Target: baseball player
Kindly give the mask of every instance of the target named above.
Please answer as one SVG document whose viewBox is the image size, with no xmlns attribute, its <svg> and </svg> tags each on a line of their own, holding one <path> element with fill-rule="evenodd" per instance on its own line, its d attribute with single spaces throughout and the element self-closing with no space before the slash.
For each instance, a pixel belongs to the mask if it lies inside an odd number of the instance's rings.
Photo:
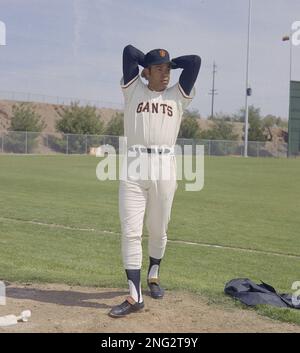
<svg viewBox="0 0 300 353">
<path fill-rule="evenodd" d="M 139 50 L 131 45 L 124 47 L 123 56 L 123 77 L 121 81 L 121 86 L 125 101 L 124 122 L 124 128 L 128 149 L 146 155 L 146 160 L 151 166 L 149 176 L 146 180 L 138 180 L 129 176 L 126 180 L 121 180 L 119 187 L 119 210 L 122 232 L 122 254 L 123 262 L 128 281 L 130 294 L 123 303 L 112 308 L 108 315 L 112 317 L 123 317 L 133 312 L 137 312 L 144 308 L 144 304 L 141 289 L 142 245 L 141 246 L 144 217 L 146 213 L 146 225 L 149 233 L 148 252 L 150 262 L 148 270 L 147 281 L 151 297 L 155 299 L 161 299 L 165 295 L 159 281 L 160 264 L 164 254 L 167 241 L 167 229 L 170 218 L 174 195 L 177 187 L 176 174 L 176 162 L 174 150 L 184 109 L 188 106 L 195 94 L 194 84 L 198 75 L 201 63 L 200 57 L 196 55 L 181 56 L 171 60 L 167 51 L 163 49 L 153 49 L 145 55 Z M 152 173 L 157 167 L 157 163 L 151 163 L 159 158 L 163 161 L 166 156 L 170 164 L 170 175 L 169 180 L 152 177 Z M 169 88 L 170 71 L 177 68 L 182 70 L 178 83 Z M 139 65 L 143 67 L 141 76 L 147 80 L 149 84 L 144 84 L 139 74 Z"/>
</svg>

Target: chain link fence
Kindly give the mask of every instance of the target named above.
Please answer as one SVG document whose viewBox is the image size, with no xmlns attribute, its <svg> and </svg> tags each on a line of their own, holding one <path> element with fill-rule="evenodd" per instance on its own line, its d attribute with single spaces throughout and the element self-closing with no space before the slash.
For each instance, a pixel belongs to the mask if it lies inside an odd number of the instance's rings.
<svg viewBox="0 0 300 353">
<path fill-rule="evenodd" d="M 49 154 L 95 154 L 95 149 L 102 145 L 112 145 L 117 152 L 119 151 L 119 137 L 106 135 L 83 135 L 73 134 L 22 132 L 8 131 L 6 132 L 0 132 L 0 153 L 36 154 L 48 155 Z M 243 141 L 212 140 L 197 140 L 178 138 L 176 144 L 182 148 L 186 145 L 193 146 L 194 154 L 196 150 L 196 145 L 204 145 L 205 155 L 212 156 L 243 156 L 244 150 L 244 145 Z M 287 143 L 259 142 L 248 142 L 248 155 L 252 157 L 287 157 Z"/>
<path fill-rule="evenodd" d="M 204 140 L 198 139 L 194 140 L 188 139 L 177 139 L 177 144 L 182 146 L 187 145 L 204 145 L 205 155 L 212 156 L 244 156 L 244 141 L 218 140 Z M 253 157 L 287 157 L 288 145 L 287 143 L 279 142 L 281 143 L 252 141 L 248 142 L 248 156 Z"/>
</svg>

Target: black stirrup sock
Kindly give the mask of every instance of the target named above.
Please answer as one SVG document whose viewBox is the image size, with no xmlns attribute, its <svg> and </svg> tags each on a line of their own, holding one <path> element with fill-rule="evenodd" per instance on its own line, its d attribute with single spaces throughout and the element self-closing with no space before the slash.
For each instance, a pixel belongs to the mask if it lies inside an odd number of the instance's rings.
<svg viewBox="0 0 300 353">
<path fill-rule="evenodd" d="M 153 278 L 158 278 L 159 276 L 159 268 L 161 260 L 162 259 L 157 259 L 150 257 L 149 256 L 150 262 L 148 270 L 148 279 Z"/>
<path fill-rule="evenodd" d="M 135 270 L 131 270 L 125 269 L 128 281 L 129 287 L 130 295 L 136 302 L 141 303 L 143 300 L 141 290 L 141 282 L 140 277 L 141 270 L 139 269 Z"/>
</svg>

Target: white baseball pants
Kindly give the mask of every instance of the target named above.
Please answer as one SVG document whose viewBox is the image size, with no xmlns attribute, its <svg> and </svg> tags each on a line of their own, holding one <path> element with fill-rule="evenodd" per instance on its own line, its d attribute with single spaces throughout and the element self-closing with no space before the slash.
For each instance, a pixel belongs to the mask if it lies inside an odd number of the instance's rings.
<svg viewBox="0 0 300 353">
<path fill-rule="evenodd" d="M 122 256 L 125 269 L 140 269 L 142 266 L 142 237 L 144 218 L 146 213 L 146 226 L 149 234 L 148 249 L 148 255 L 157 259 L 161 259 L 164 255 L 167 239 L 167 232 L 174 195 L 177 187 L 175 164 L 173 165 L 174 171 L 171 180 L 129 180 L 121 180 L 119 187 L 119 210 L 122 233 Z"/>
</svg>

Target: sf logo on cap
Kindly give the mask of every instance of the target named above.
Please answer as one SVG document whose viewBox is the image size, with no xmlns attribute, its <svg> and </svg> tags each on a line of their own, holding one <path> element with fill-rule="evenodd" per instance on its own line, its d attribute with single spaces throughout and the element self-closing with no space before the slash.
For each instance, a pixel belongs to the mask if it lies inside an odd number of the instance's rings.
<svg viewBox="0 0 300 353">
<path fill-rule="evenodd" d="M 164 50 L 159 50 L 159 53 L 161 57 L 165 57 L 166 55 L 166 51 Z"/>
</svg>

